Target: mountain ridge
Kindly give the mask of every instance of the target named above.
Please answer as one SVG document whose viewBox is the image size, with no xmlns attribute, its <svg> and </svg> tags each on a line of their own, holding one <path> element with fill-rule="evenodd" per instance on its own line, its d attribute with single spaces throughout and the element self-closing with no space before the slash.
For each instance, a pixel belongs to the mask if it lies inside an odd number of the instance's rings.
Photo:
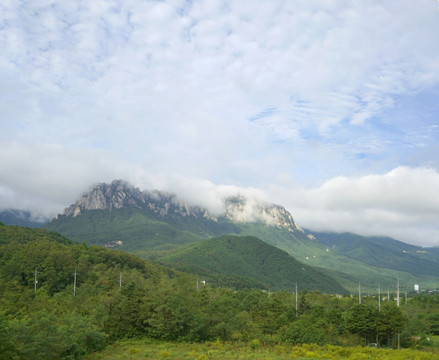
<svg viewBox="0 0 439 360">
<path fill-rule="evenodd" d="M 376 250 L 366 249 L 364 254 L 374 254 L 378 260 L 374 263 L 361 257 L 361 251 L 349 253 L 338 247 L 333 247 L 307 230 L 301 229 L 295 222 L 292 216 L 283 206 L 259 202 L 255 199 L 238 195 L 233 197 L 224 198 L 224 213 L 220 215 L 211 213 L 203 207 L 190 205 L 171 194 L 154 191 L 142 191 L 118 179 L 110 184 L 97 184 L 48 224 L 46 228 L 56 231 L 77 242 L 83 242 L 117 248 L 137 253 L 148 258 L 155 258 L 161 251 L 172 249 L 209 238 L 227 235 L 254 236 L 288 253 L 301 262 L 316 267 L 324 268 L 347 289 L 354 290 L 358 287 L 358 282 L 372 290 L 379 284 L 392 287 L 397 277 L 408 283 L 422 283 L 424 287 L 438 288 L 439 277 L 424 270 L 430 265 L 439 261 L 439 253 L 431 251 L 427 262 L 423 257 L 411 258 L 414 272 L 410 274 L 402 265 L 406 256 L 395 244 L 388 247 L 387 255 L 395 248 L 395 254 L 386 259 L 380 259 Z M 366 247 L 374 247 L 373 243 L 369 243 Z M 416 270 L 415 262 L 419 262 Z"/>
<path fill-rule="evenodd" d="M 292 216 L 284 207 L 274 204 L 264 204 L 256 200 L 247 198 L 242 195 L 231 196 L 223 199 L 224 212 L 221 216 L 215 215 L 206 208 L 201 206 L 191 205 L 179 199 L 176 195 L 156 190 L 150 191 L 143 191 L 123 180 L 114 180 L 111 184 L 103 183 L 96 184 L 78 198 L 75 203 L 65 208 L 62 213 L 55 218 L 56 219 L 60 216 L 75 217 L 87 210 L 119 209 L 129 207 L 140 209 L 146 209 L 161 217 L 190 216 L 217 221 L 221 218 L 227 219 L 234 223 L 261 222 L 283 228 L 291 232 L 298 231 L 304 233 L 304 230 L 297 225 Z"/>
</svg>

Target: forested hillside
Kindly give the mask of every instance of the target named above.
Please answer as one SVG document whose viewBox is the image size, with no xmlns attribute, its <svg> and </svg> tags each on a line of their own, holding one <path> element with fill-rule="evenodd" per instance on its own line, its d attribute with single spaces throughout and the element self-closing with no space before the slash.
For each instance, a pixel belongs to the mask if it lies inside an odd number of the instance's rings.
<svg viewBox="0 0 439 360">
<path fill-rule="evenodd" d="M 100 350 L 116 340 L 138 337 L 171 341 L 201 342 L 215 340 L 248 342 L 252 344 L 305 343 L 352 345 L 378 341 L 380 345 L 396 346 L 396 334 L 401 331 L 402 346 L 431 346 L 426 337 L 439 333 L 439 298 L 435 294 L 417 297 L 398 308 L 393 300 L 383 299 L 379 313 L 377 297 L 363 297 L 361 305 L 356 297 L 346 297 L 301 291 L 296 300 L 296 294 L 284 291 L 274 292 L 247 289 L 239 291 L 199 284 L 198 288 L 195 276 L 181 273 L 162 266 L 144 261 L 130 254 L 100 247 L 74 243 L 55 233 L 0 224 L 0 359 L 79 359 L 88 353 Z"/>
<path fill-rule="evenodd" d="M 205 238 L 238 231 L 238 227 L 230 222 L 220 223 L 204 218 L 196 218 L 189 216 L 183 218 L 157 215 L 152 210 L 127 207 L 125 208 L 108 210 L 104 209 L 88 210 L 83 211 L 80 216 L 72 217 L 61 215 L 46 225 L 47 229 L 59 232 L 77 242 L 85 242 L 90 245 L 92 244 L 103 245 L 129 251 L 147 250 L 173 247 L 195 242 Z"/>
<path fill-rule="evenodd" d="M 436 277 L 439 273 L 439 258 L 433 248 L 424 248 L 404 243 L 388 237 L 367 237 L 349 233 L 314 233 L 318 241 L 333 250 L 352 259 L 359 260 L 372 266 L 404 271 L 416 276 L 428 275 Z"/>
<path fill-rule="evenodd" d="M 109 184 L 97 184 L 81 195 L 76 202 L 64 209 L 63 213 L 50 221 L 45 227 L 50 230 L 58 232 L 72 240 L 80 243 L 84 242 L 88 245 L 96 244 L 132 252 L 155 260 L 166 255 L 162 251 L 175 249 L 206 239 L 228 235 L 253 236 L 288 253 L 297 260 L 306 265 L 325 269 L 326 274 L 337 281 L 350 291 L 356 291 L 359 282 L 366 291 L 375 292 L 379 285 L 385 289 L 395 286 L 397 277 L 408 288 L 413 288 L 414 284 L 420 284 L 422 288 L 434 289 L 439 287 L 439 257 L 435 249 L 425 249 L 413 246 L 388 238 L 369 238 L 351 234 L 314 234 L 310 231 L 305 231 L 296 224 L 291 214 L 282 206 L 260 202 L 256 199 L 237 196 L 224 199 L 223 212 L 212 214 L 207 209 L 192 205 L 171 194 L 154 191 L 142 191 L 121 180 L 116 180 Z M 228 283 L 233 286 L 243 286 L 242 280 L 228 276 Z M 251 286 L 262 287 L 268 282 L 260 279 Z M 215 282 L 227 285 L 217 277 Z M 194 270 L 199 264 L 189 264 Z M 245 280 L 244 285 L 248 286 L 249 282 Z"/>
<path fill-rule="evenodd" d="M 158 259 L 158 261 L 184 271 L 200 275 L 203 279 L 227 286 L 239 282 L 242 287 L 257 287 L 268 290 L 285 290 L 294 291 L 296 283 L 302 289 L 319 291 L 335 294 L 347 293 L 345 289 L 321 269 L 312 267 L 299 262 L 287 253 L 255 237 L 249 236 L 244 237 L 230 235 L 201 241 L 169 252 L 168 254 Z"/>
</svg>

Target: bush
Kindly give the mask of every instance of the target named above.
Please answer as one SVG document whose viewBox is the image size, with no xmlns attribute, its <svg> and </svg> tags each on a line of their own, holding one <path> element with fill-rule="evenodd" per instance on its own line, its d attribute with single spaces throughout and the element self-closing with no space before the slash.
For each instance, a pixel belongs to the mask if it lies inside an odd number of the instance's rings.
<svg viewBox="0 0 439 360">
<path fill-rule="evenodd" d="M 50 313 L 37 313 L 37 315 L 28 318 L 11 320 L 9 324 L 11 331 L 11 339 L 15 345 L 14 353 L 15 357 L 24 360 L 38 360 L 63 359 L 74 360 L 79 359 L 86 353 L 103 349 L 105 347 L 107 336 L 96 328 L 89 319 L 76 314 L 69 314 L 64 316 L 58 317 Z"/>
</svg>

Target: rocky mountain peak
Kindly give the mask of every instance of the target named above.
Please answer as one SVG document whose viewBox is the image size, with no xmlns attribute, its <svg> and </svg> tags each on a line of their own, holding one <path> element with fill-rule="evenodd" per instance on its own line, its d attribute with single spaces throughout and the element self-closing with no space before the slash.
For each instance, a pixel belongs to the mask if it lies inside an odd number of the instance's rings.
<svg viewBox="0 0 439 360">
<path fill-rule="evenodd" d="M 75 217 L 87 210 L 106 209 L 110 210 L 128 207 L 148 210 L 159 216 L 185 217 L 190 216 L 218 221 L 217 217 L 210 213 L 206 208 L 190 205 L 186 202 L 179 200 L 176 195 L 162 192 L 155 190 L 151 192 L 141 190 L 122 180 L 115 180 L 111 184 L 101 183 L 94 185 L 75 202 L 63 211 L 61 215 Z M 263 203 L 254 198 L 249 198 L 239 194 L 238 195 L 224 199 L 224 214 L 220 216 L 225 218 L 235 223 L 258 222 L 286 229 L 291 232 L 298 231 L 304 232 L 294 221 L 290 213 L 283 206 Z"/>
<path fill-rule="evenodd" d="M 71 216 L 75 217 L 85 210 L 107 209 L 111 210 L 114 208 L 133 207 L 140 208 L 143 201 L 143 196 L 141 191 L 123 180 L 114 180 L 111 184 L 101 183 L 94 185 L 89 191 L 85 193 L 73 204 L 68 207 L 63 211 L 62 215 Z"/>
<path fill-rule="evenodd" d="M 262 222 L 266 224 L 286 229 L 291 232 L 298 231 L 304 232 L 295 222 L 291 214 L 282 206 L 273 204 L 265 204 L 255 199 L 245 197 L 241 195 L 227 198 L 224 203 L 225 210 L 225 214 L 224 216 L 233 222 Z"/>
<path fill-rule="evenodd" d="M 185 202 L 179 200 L 175 195 L 162 192 L 155 190 L 151 192 L 141 190 L 122 180 L 114 180 L 111 184 L 101 183 L 97 184 L 90 188 L 88 192 L 84 193 L 75 203 L 63 210 L 62 215 L 67 216 L 76 217 L 86 210 L 90 210 L 105 209 L 109 210 L 127 207 L 142 209 L 147 209 L 160 216 L 186 216 L 205 217 L 214 218 L 208 214 L 207 210 L 198 207 L 190 206 Z"/>
</svg>

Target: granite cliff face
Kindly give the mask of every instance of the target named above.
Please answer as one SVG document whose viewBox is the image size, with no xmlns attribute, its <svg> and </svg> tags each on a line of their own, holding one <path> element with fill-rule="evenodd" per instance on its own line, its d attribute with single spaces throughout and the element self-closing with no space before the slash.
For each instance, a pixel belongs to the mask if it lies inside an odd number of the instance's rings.
<svg viewBox="0 0 439 360">
<path fill-rule="evenodd" d="M 160 216 L 182 216 L 209 217 L 207 210 L 197 207 L 191 207 L 186 203 L 178 200 L 175 195 L 165 193 L 157 191 L 147 192 L 149 191 L 143 191 L 122 180 L 115 180 L 110 184 L 102 183 L 98 184 L 91 188 L 89 192 L 83 194 L 75 203 L 63 210 L 62 215 L 76 217 L 86 210 L 106 209 L 109 210 L 127 207 L 142 209 L 148 209 Z"/>
<path fill-rule="evenodd" d="M 130 207 L 141 208 L 142 203 L 144 203 L 144 197 L 141 191 L 127 183 L 120 180 L 118 180 L 108 184 L 103 183 L 95 185 L 89 192 L 83 194 L 76 202 L 65 209 L 62 214 L 63 215 L 75 217 L 81 214 L 85 210 L 108 209 Z"/>
<path fill-rule="evenodd" d="M 219 216 L 212 215 L 206 208 L 191 205 L 178 199 L 175 195 L 157 191 L 143 191 L 122 180 L 115 180 L 111 184 L 101 183 L 94 186 L 80 197 L 76 202 L 65 209 L 61 215 L 69 217 L 76 217 L 86 210 L 106 209 L 110 210 L 131 207 L 141 209 L 147 209 L 162 217 L 187 217 L 204 218 L 215 221 L 223 218 L 235 223 L 247 223 L 258 222 L 286 229 L 291 232 L 303 231 L 295 222 L 290 213 L 282 206 L 271 204 L 264 204 L 255 199 L 250 199 L 240 195 L 223 199 L 224 214 Z"/>
<path fill-rule="evenodd" d="M 282 206 L 271 204 L 263 204 L 254 199 L 249 199 L 242 196 L 237 196 L 225 199 L 224 204 L 225 212 L 224 216 L 231 221 L 235 223 L 260 222 L 280 228 L 284 228 L 291 232 L 299 231 L 304 232 L 295 222 L 291 214 Z"/>
</svg>

